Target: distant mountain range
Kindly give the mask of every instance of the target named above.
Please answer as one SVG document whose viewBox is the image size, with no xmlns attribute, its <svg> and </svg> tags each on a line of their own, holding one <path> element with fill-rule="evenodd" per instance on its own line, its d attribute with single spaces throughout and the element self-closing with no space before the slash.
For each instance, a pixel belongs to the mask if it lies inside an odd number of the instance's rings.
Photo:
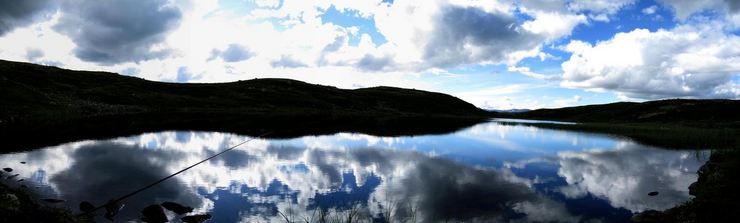
<svg viewBox="0 0 740 223">
<path fill-rule="evenodd" d="M 487 110 L 492 112 L 507 113 L 521 113 L 531 111 L 530 109 L 487 109 Z"/>
</svg>

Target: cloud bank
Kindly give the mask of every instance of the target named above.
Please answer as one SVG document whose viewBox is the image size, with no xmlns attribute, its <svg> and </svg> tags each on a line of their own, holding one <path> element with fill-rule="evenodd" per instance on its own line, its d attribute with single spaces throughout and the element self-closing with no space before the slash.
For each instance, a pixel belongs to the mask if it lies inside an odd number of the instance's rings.
<svg viewBox="0 0 740 223">
<path fill-rule="evenodd" d="M 172 53 L 170 47 L 159 45 L 165 38 L 168 32 L 176 28 L 182 15 L 179 9 L 165 0 L 123 1 L 71 0 L 62 2 L 61 8 L 63 12 L 58 24 L 54 27 L 56 31 L 64 34 L 71 38 L 76 45 L 74 53 L 81 60 L 105 64 L 111 64 L 125 62 L 137 62 L 147 60 L 164 58 Z"/>
<path fill-rule="evenodd" d="M 594 45 L 580 41 L 571 41 L 564 49 L 573 55 L 562 64 L 563 76 L 562 86 L 592 89 L 604 89 L 616 91 L 630 98 L 655 99 L 673 97 L 710 98 L 714 97 L 735 98 L 740 97 L 737 83 L 733 83 L 731 78 L 740 71 L 740 37 L 722 32 L 722 26 L 715 24 L 713 25 L 683 25 L 670 30 L 660 30 L 652 32 L 645 29 L 639 29 L 615 35 L 612 39 L 598 43 Z"/>
<path fill-rule="evenodd" d="M 16 28 L 28 25 L 34 22 L 53 10 L 56 1 L 50 0 L 25 0 L 21 1 L 4 1 L 0 2 L 0 37 Z"/>
</svg>

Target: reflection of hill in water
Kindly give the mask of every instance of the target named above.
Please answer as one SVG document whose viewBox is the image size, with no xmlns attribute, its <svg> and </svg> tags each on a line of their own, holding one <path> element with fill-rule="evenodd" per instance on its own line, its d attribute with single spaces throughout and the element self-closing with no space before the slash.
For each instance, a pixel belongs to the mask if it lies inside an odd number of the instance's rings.
<svg viewBox="0 0 740 223">
<path fill-rule="evenodd" d="M 607 138 L 594 139 L 571 133 L 535 131 L 530 127 L 502 126 L 490 122 L 453 135 L 414 137 L 377 137 L 353 134 L 300 138 L 287 140 L 256 140 L 241 148 L 205 163 L 128 200 L 121 218 L 136 218 L 140 209 L 150 204 L 173 201 L 195 207 L 197 213 L 212 212 L 217 223 L 241 219 L 283 221 L 278 212 L 308 216 L 315 207 L 344 211 L 350 210 L 355 203 L 365 204 L 363 213 L 377 217 L 392 205 L 414 208 L 417 219 L 427 221 L 445 219 L 479 221 L 518 219 L 530 221 L 571 220 L 608 218 L 612 220 L 627 219 L 630 212 L 647 208 L 662 209 L 688 198 L 685 185 L 695 180 L 693 173 L 699 163 L 689 152 L 659 150 L 628 142 L 614 142 Z M 234 145 L 246 137 L 220 133 L 163 132 L 100 142 L 87 141 L 28 152 L 0 156 L 0 161 L 29 160 L 25 171 L 17 168 L 24 177 L 30 177 L 35 170 L 46 170 L 51 188 L 69 200 L 72 207 L 78 200 L 89 200 L 98 204 L 180 169 L 220 150 L 226 145 Z M 395 217 L 413 215 L 409 208 L 396 208 Z M 645 190 L 660 190 L 660 196 L 648 197 Z M 590 145 L 603 145 L 600 150 L 581 150 L 577 148 L 594 148 Z M 550 151 L 538 146 L 546 144 L 558 146 Z M 535 143 L 529 137 L 546 141 Z M 483 160 L 500 160 L 486 164 Z M 502 144 L 503 139 L 514 145 Z"/>
</svg>

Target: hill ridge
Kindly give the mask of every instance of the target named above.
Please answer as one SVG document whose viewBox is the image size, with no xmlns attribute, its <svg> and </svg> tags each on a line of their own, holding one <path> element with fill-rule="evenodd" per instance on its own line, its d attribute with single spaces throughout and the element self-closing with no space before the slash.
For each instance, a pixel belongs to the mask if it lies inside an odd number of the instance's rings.
<svg viewBox="0 0 740 223">
<path fill-rule="evenodd" d="M 156 112 L 184 112 L 191 113 L 208 112 L 241 113 L 257 114 L 262 113 L 280 113 L 285 114 L 306 113 L 319 115 L 336 114 L 367 116 L 486 116 L 485 112 L 471 104 L 447 94 L 418 90 L 383 86 L 357 89 L 343 89 L 288 79 L 272 78 L 255 79 L 221 83 L 182 83 L 160 82 L 108 72 L 86 71 L 78 71 L 27 63 L 0 60 L 0 104 L 4 109 L 0 110 L 0 120 L 6 122 L 22 119 L 33 119 L 47 116 L 51 119 L 64 118 L 82 118 L 91 116 Z"/>
</svg>

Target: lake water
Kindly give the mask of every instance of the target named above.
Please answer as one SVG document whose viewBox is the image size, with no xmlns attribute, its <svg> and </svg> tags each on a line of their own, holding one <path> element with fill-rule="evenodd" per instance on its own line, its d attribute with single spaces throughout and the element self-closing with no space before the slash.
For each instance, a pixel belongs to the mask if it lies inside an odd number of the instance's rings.
<svg viewBox="0 0 740 223">
<path fill-rule="evenodd" d="M 154 187 L 125 200 L 125 206 L 116 217 L 117 221 L 138 219 L 143 208 L 151 204 L 172 201 L 194 207 L 194 213 L 210 213 L 213 217 L 210 222 L 275 222 L 317 220 L 322 211 L 333 220 L 353 215 L 363 222 L 381 222 L 385 219 L 422 222 L 453 221 L 479 222 L 540 221 L 587 222 L 598 219 L 607 222 L 626 222 L 633 213 L 649 209 L 663 210 L 690 199 L 687 187 L 696 180 L 696 171 L 706 160 L 707 152 L 669 150 L 642 145 L 628 140 L 601 135 L 542 129 L 534 127 L 499 123 L 492 121 L 449 134 L 394 137 L 381 137 L 350 133 L 273 140 L 257 139 L 204 163 Z M 27 152 L 0 155 L 0 165 L 13 168 L 18 177 L 2 180 L 10 184 L 24 184 L 40 198 L 57 198 L 67 201 L 54 206 L 67 206 L 75 211 L 82 200 L 98 205 L 173 173 L 250 137 L 216 132 L 171 131 L 144 134 L 107 140 L 74 142 Z M 179 216 L 168 212 L 169 218 L 177 220 Z M 652 191 L 660 192 L 657 196 L 647 196 Z"/>
</svg>

